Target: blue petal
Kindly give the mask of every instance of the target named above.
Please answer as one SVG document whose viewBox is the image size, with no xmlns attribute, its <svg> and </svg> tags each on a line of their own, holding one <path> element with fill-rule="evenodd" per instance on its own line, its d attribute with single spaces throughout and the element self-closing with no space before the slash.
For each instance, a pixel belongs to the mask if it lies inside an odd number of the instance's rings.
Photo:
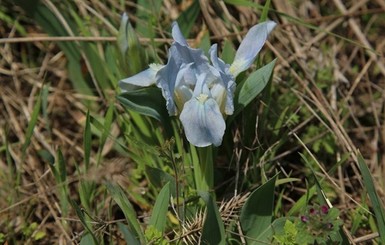
<svg viewBox="0 0 385 245">
<path fill-rule="evenodd" d="M 230 68 L 230 72 L 236 77 L 239 73 L 249 68 L 254 61 L 257 55 L 266 41 L 268 34 L 272 31 L 276 24 L 275 22 L 271 21 L 267 21 L 254 26 L 249 31 L 241 43 L 238 49 L 234 60 Z"/>
<path fill-rule="evenodd" d="M 173 39 L 181 45 L 186 46 L 188 46 L 187 42 L 184 37 L 180 30 L 180 29 L 177 22 L 173 22 L 172 25 L 172 33 Z"/>
<path fill-rule="evenodd" d="M 175 105 L 174 98 L 174 92 L 177 75 L 180 68 L 180 64 L 177 64 L 176 60 L 175 60 L 174 56 L 170 55 L 169 56 L 168 61 L 166 66 L 165 66 L 157 72 L 156 77 L 156 82 L 157 86 L 161 88 L 163 97 L 166 99 L 166 105 L 169 115 L 172 116 L 177 114 L 177 109 Z"/>
<path fill-rule="evenodd" d="M 195 97 L 185 103 L 184 107 L 180 116 L 180 119 L 183 125 L 186 136 L 189 142 L 194 145 L 200 147 L 204 147 L 213 144 L 218 147 L 221 144 L 225 129 L 226 126 L 218 105 L 213 98 L 206 98 L 202 95 L 201 97 Z"/>
<path fill-rule="evenodd" d="M 119 81 L 119 87 L 125 91 L 134 89 L 132 85 L 139 86 L 143 87 L 152 85 L 156 83 L 156 75 L 159 70 L 163 67 L 165 66 L 161 65 L 152 64 L 149 68 L 133 76 L 124 79 Z"/>
<path fill-rule="evenodd" d="M 204 147 L 213 144 L 218 147 L 221 144 L 226 125 L 217 102 L 211 97 L 210 92 L 205 81 L 207 75 L 203 74 L 199 76 L 194 92 L 194 97 L 185 104 L 181 114 L 180 119 L 184 128 L 187 139 L 192 144 L 199 147 Z"/>
<path fill-rule="evenodd" d="M 234 104 L 233 99 L 236 86 L 235 80 L 233 75 L 229 71 L 230 66 L 222 61 L 217 55 L 217 44 L 213 44 L 209 51 L 211 60 L 215 68 L 218 69 L 222 83 L 216 85 L 212 87 L 212 95 L 217 101 L 221 108 L 221 111 L 224 111 L 225 114 L 229 115 L 233 114 L 234 108 Z M 223 105 L 224 97 L 224 92 L 226 96 L 225 105 Z M 221 86 L 224 88 L 217 87 Z"/>
<path fill-rule="evenodd" d="M 181 45 L 178 43 L 174 43 L 171 47 L 169 51 L 169 55 L 173 56 L 178 64 L 188 64 L 192 63 L 191 69 L 196 73 L 198 74 L 203 73 L 208 71 L 209 63 L 207 57 L 206 57 L 201 49 L 196 49 Z"/>
</svg>

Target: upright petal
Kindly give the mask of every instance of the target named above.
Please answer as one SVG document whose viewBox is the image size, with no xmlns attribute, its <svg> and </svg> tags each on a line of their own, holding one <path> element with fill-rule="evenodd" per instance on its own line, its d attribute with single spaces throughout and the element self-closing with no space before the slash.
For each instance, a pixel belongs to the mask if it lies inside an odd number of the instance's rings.
<svg viewBox="0 0 385 245">
<path fill-rule="evenodd" d="M 218 147 L 221 144 L 225 129 L 226 126 L 218 105 L 216 101 L 211 96 L 207 84 L 205 84 L 206 75 L 203 74 L 199 76 L 194 92 L 194 97 L 185 103 L 184 107 L 180 116 L 180 119 L 183 125 L 188 141 L 192 144 L 199 147 L 204 147 L 213 144 Z"/>
<path fill-rule="evenodd" d="M 119 81 L 119 87 L 123 90 L 128 91 L 126 90 L 130 90 L 134 87 L 132 85 L 144 87 L 152 85 L 156 83 L 156 75 L 159 70 L 163 67 L 165 67 L 163 65 L 153 64 L 149 66 L 149 68 L 133 76 L 123 79 Z"/>
<path fill-rule="evenodd" d="M 213 96 L 217 101 L 221 109 L 225 114 L 229 115 L 233 114 L 234 108 L 234 104 L 233 99 L 236 86 L 234 77 L 229 71 L 229 65 L 227 64 L 217 56 L 217 44 L 213 44 L 209 51 L 211 61 L 214 67 L 219 71 L 221 84 L 215 84 L 212 88 L 212 92 L 211 90 Z M 220 88 L 220 86 L 224 88 Z"/>
<path fill-rule="evenodd" d="M 240 45 L 238 49 L 234 60 L 230 68 L 230 72 L 236 77 L 239 73 L 249 68 L 254 61 L 257 55 L 266 41 L 268 34 L 272 31 L 276 24 L 275 22 L 271 21 L 266 21 L 252 27 L 246 35 Z"/>
<path fill-rule="evenodd" d="M 177 22 L 173 22 L 172 25 L 172 35 L 174 40 L 181 45 L 186 46 L 188 46 L 187 42 L 184 37 L 181 31 L 180 30 L 179 26 Z"/>
<path fill-rule="evenodd" d="M 176 80 L 180 67 L 181 66 L 176 63 L 175 57 L 169 54 L 169 56 L 167 64 L 161 69 L 160 69 L 156 75 L 156 82 L 157 86 L 161 88 L 163 97 L 166 99 L 166 105 L 168 112 L 170 116 L 173 116 L 177 114 L 177 109 L 175 105 L 174 98 L 174 92 Z"/>
</svg>

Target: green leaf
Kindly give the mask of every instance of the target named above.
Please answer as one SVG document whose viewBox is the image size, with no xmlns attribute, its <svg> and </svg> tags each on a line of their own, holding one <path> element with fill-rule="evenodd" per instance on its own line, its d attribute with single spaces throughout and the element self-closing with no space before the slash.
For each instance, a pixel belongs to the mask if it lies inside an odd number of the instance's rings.
<svg viewBox="0 0 385 245">
<path fill-rule="evenodd" d="M 108 182 L 107 181 L 106 186 L 109 192 L 114 200 L 122 210 L 129 225 L 130 229 L 134 233 L 136 238 L 140 238 L 139 239 L 143 245 L 145 241 L 144 235 L 142 231 L 139 223 L 137 219 L 136 214 L 134 209 L 123 190 L 119 187 Z"/>
<path fill-rule="evenodd" d="M 169 200 L 171 195 L 170 190 L 170 182 L 168 182 L 162 189 L 159 194 L 156 200 L 152 213 L 149 223 L 151 225 L 161 232 L 164 232 L 166 224 L 167 219 L 167 215 Z"/>
<path fill-rule="evenodd" d="M 192 28 L 195 24 L 196 19 L 198 16 L 200 12 L 200 8 L 199 1 L 197 0 L 195 0 L 187 9 L 180 14 L 177 20 L 177 22 L 181 30 L 183 35 L 187 38 Z"/>
<path fill-rule="evenodd" d="M 86 118 L 85 126 L 83 143 L 84 149 L 84 156 L 85 166 L 87 170 L 89 168 L 91 149 L 91 139 L 92 141 L 91 133 L 91 129 L 90 116 L 89 111 L 87 111 Z"/>
<path fill-rule="evenodd" d="M 102 150 L 106 141 L 108 136 L 109 136 L 111 127 L 113 120 L 115 106 L 112 102 L 108 109 L 105 116 L 105 122 L 104 120 L 103 130 L 100 141 L 100 150 Z"/>
<path fill-rule="evenodd" d="M 22 161 L 24 161 L 26 153 L 27 148 L 29 145 L 30 144 L 34 129 L 37 123 L 37 122 L 41 107 L 41 94 L 40 94 L 37 100 L 35 105 L 34 105 L 32 113 L 25 136 L 25 141 L 22 147 Z"/>
<path fill-rule="evenodd" d="M 87 245 L 88 244 L 95 244 L 95 245 L 99 244 L 98 241 L 93 233 L 92 228 L 89 223 L 87 223 L 86 219 L 82 211 L 75 201 L 71 200 L 70 201 L 71 205 L 74 209 L 81 223 L 88 233 L 86 233 L 86 235 L 84 235 L 82 240 L 84 239 L 88 241 Z M 91 236 L 91 238 L 89 237 L 85 238 L 88 235 L 89 236 Z M 85 242 L 84 244 L 86 244 Z"/>
<path fill-rule="evenodd" d="M 224 227 L 223 222 L 219 213 L 218 208 L 212 196 L 207 192 L 200 192 L 198 193 L 205 202 L 207 208 L 206 212 L 207 212 L 203 227 L 202 232 L 201 240 L 203 244 L 209 244 L 207 245 L 216 244 L 225 244 L 225 231 Z"/>
<path fill-rule="evenodd" d="M 151 182 L 152 186 L 165 186 L 168 182 L 169 184 L 170 191 L 172 195 L 172 196 L 176 197 L 176 185 L 175 178 L 169 174 L 160 169 L 145 165 L 145 172 L 148 177 L 149 181 Z"/>
<path fill-rule="evenodd" d="M 363 178 L 364 184 L 366 188 L 373 207 L 374 214 L 376 219 L 378 231 L 380 236 L 381 244 L 385 244 L 385 213 L 384 209 L 383 204 L 376 191 L 374 182 L 373 181 L 371 174 L 360 152 L 358 155 L 358 164 Z"/>
<path fill-rule="evenodd" d="M 252 73 L 245 81 L 238 85 L 235 94 L 235 109 L 234 114 L 230 117 L 233 118 L 257 96 L 265 87 L 268 83 L 271 77 L 275 65 L 276 59 Z"/>
<path fill-rule="evenodd" d="M 123 235 L 124 238 L 126 242 L 126 244 L 139 245 L 140 245 L 140 241 L 136 238 L 135 239 L 135 235 L 129 230 L 127 226 L 120 222 L 117 223 L 119 229 Z"/>
<path fill-rule="evenodd" d="M 228 39 L 227 38 L 224 42 L 224 44 L 221 56 L 222 59 L 225 63 L 230 64 L 233 62 L 235 55 L 236 51 L 234 47 L 234 45 L 232 41 Z"/>
<path fill-rule="evenodd" d="M 92 235 L 89 233 L 85 233 L 82 237 L 80 243 L 80 245 L 89 245 L 93 244 L 95 245 L 99 243 L 96 243 L 93 239 Z"/>
<path fill-rule="evenodd" d="M 130 91 L 123 93 L 117 97 L 118 101 L 124 106 L 128 109 L 133 110 L 143 115 L 152 117 L 161 122 L 165 121 L 168 116 L 168 113 L 166 107 L 166 103 L 163 97 L 160 89 L 153 87 L 149 87 L 147 88 L 143 88 L 136 90 Z"/>
<path fill-rule="evenodd" d="M 260 18 L 260 22 L 263 22 L 267 20 L 268 18 L 268 14 L 270 6 L 270 2 L 272 1 L 268 0 L 267 0 L 263 8 L 263 10 Z"/>
<path fill-rule="evenodd" d="M 273 215 L 274 193 L 275 182 L 278 175 L 276 175 L 264 184 L 251 193 L 241 211 L 240 217 L 240 221 L 242 229 L 244 233 L 247 238 L 248 244 L 265 244 L 269 242 L 268 237 L 265 232 L 271 225 Z"/>
</svg>

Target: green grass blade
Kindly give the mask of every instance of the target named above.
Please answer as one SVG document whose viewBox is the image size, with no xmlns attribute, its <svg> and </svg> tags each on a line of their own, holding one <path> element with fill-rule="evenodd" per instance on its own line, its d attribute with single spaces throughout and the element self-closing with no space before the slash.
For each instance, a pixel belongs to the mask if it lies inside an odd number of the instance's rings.
<svg viewBox="0 0 385 245">
<path fill-rule="evenodd" d="M 50 122 L 48 112 L 48 100 L 49 90 L 49 86 L 45 85 L 42 88 L 42 113 L 45 123 L 45 127 L 47 131 L 49 134 L 50 135 L 52 134 L 50 126 Z"/>
<path fill-rule="evenodd" d="M 137 219 L 136 214 L 133 207 L 129 201 L 126 195 L 122 189 L 120 187 L 107 182 L 106 186 L 109 192 L 114 200 L 122 210 L 129 225 L 135 233 L 135 237 L 140 239 L 138 240 L 140 240 L 143 245 L 145 240 L 145 239 L 139 223 Z"/>
<path fill-rule="evenodd" d="M 358 164 L 361 172 L 365 187 L 366 187 L 368 194 L 372 204 L 375 217 L 377 224 L 378 231 L 380 236 L 381 243 L 385 245 L 385 213 L 383 205 L 376 191 L 374 182 L 373 181 L 371 174 L 361 154 L 359 152 L 358 157 Z"/>
<path fill-rule="evenodd" d="M 33 110 L 30 121 L 29 122 L 27 130 L 25 134 L 25 141 L 22 147 L 22 159 L 24 160 L 26 155 L 26 151 L 28 147 L 30 144 L 34 129 L 37 123 L 38 118 L 41 108 L 41 94 L 40 94 L 37 100 L 35 106 L 34 104 Z"/>
<path fill-rule="evenodd" d="M 168 182 L 162 189 L 159 194 L 156 200 L 149 223 L 149 224 L 153 226 L 159 231 L 163 233 L 165 229 L 166 225 L 167 217 L 167 213 L 169 201 L 171 195 L 170 190 L 170 182 Z"/>
<path fill-rule="evenodd" d="M 110 133 L 110 131 L 114 116 L 115 105 L 112 103 L 109 107 L 106 113 L 105 118 L 104 124 L 103 126 L 102 133 L 100 141 L 100 146 L 99 148 L 100 152 L 101 152 L 103 148 Z"/>
<path fill-rule="evenodd" d="M 68 205 L 69 207 L 68 199 L 68 195 L 69 193 L 67 183 L 66 184 L 67 178 L 67 174 L 64 157 L 60 149 L 58 149 L 57 154 L 57 162 L 55 168 L 56 175 L 55 177 L 56 181 L 59 185 L 60 201 L 60 206 L 62 210 L 63 215 L 66 216 L 68 213 Z"/>
<path fill-rule="evenodd" d="M 85 236 L 88 234 L 92 236 L 92 239 L 86 238 L 85 239 L 91 243 L 88 244 L 92 244 L 96 245 L 99 244 L 99 243 L 92 230 L 92 227 L 89 226 L 91 225 L 87 222 L 85 217 L 82 211 L 75 201 L 71 200 L 70 201 L 71 205 L 74 209 L 80 221 L 87 232 Z"/>
<path fill-rule="evenodd" d="M 195 0 L 187 9 L 180 14 L 177 20 L 179 26 L 181 30 L 183 35 L 187 38 L 193 26 L 195 25 L 197 17 L 198 17 L 200 12 L 200 8 L 199 1 L 197 0 Z"/>
<path fill-rule="evenodd" d="M 263 8 L 262 13 L 260 18 L 260 22 L 263 22 L 267 20 L 268 18 L 268 14 L 270 6 L 270 4 L 271 0 L 267 0 Z"/>
<path fill-rule="evenodd" d="M 91 131 L 91 126 L 89 110 L 86 115 L 85 129 L 84 132 L 84 140 L 83 144 L 84 148 L 84 160 L 86 169 L 89 169 L 90 158 L 91 152 L 91 142 L 92 138 Z"/>
</svg>

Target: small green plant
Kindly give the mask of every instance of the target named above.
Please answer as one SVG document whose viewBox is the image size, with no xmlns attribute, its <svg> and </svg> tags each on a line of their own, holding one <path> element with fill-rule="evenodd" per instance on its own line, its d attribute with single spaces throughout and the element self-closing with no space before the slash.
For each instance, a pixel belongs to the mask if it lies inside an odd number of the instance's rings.
<svg viewBox="0 0 385 245">
<path fill-rule="evenodd" d="M 283 227 L 283 231 L 273 236 L 275 244 L 293 245 L 291 244 L 327 244 L 336 243 L 340 226 L 342 225 L 342 221 L 338 218 L 340 213 L 337 208 L 330 208 L 326 205 L 320 205 L 314 204 L 314 205 L 306 207 L 305 211 L 300 214 L 300 216 L 291 221 L 292 220 L 287 219 Z"/>
<path fill-rule="evenodd" d="M 37 241 L 45 237 L 46 233 L 43 231 L 38 230 L 38 223 L 34 222 L 32 224 L 26 225 L 22 228 L 22 234 L 27 238 L 31 238 L 35 241 Z M 1 233 L 0 236 L 0 243 L 3 238 L 4 240 L 4 236 L 1 236 Z"/>
</svg>

